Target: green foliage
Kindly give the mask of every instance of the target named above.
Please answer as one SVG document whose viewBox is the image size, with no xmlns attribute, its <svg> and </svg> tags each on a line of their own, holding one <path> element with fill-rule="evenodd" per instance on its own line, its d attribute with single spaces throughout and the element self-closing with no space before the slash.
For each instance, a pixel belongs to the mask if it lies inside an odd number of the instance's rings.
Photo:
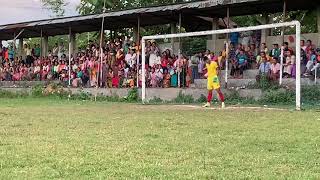
<svg viewBox="0 0 320 180">
<path fill-rule="evenodd" d="M 129 90 L 128 95 L 126 99 L 128 102 L 137 102 L 139 99 L 139 93 L 137 88 L 133 88 Z"/>
<path fill-rule="evenodd" d="M 272 104 L 276 104 L 274 105 L 281 104 L 279 105 L 283 104 L 287 105 L 292 104 L 295 102 L 295 95 L 294 91 L 282 89 L 279 90 L 269 91 L 267 91 L 264 95 L 264 96 L 261 100 L 260 99 L 261 103 Z"/>
<path fill-rule="evenodd" d="M 160 98 L 156 97 L 152 98 L 154 99 L 149 100 L 149 102 L 147 103 L 152 104 L 160 104 L 165 102 Z"/>
<path fill-rule="evenodd" d="M 67 4 L 65 1 L 66 0 L 41 0 L 41 1 L 46 8 L 52 11 L 55 15 L 55 16 L 60 17 L 62 17 L 64 15 L 65 11 L 65 9 L 64 9 Z"/>
<path fill-rule="evenodd" d="M 207 48 L 207 43 L 206 38 L 196 37 L 189 37 L 187 38 L 183 38 L 181 42 L 182 44 L 182 50 L 183 54 L 186 54 L 187 56 L 191 56 L 195 54 L 200 52 L 204 52 Z"/>
<path fill-rule="evenodd" d="M 309 104 L 320 105 L 320 87 L 319 85 L 315 85 L 313 86 L 307 86 L 302 88 L 302 93 L 301 98 L 302 96 L 302 102 Z"/>
<path fill-rule="evenodd" d="M 201 94 L 200 98 L 199 98 L 195 101 L 198 103 L 203 103 L 207 102 L 207 97 L 205 95 Z"/>
<path fill-rule="evenodd" d="M 42 85 L 35 85 L 37 86 L 33 86 L 31 92 L 32 96 L 36 97 L 40 97 L 43 96 L 44 89 Z"/>
<path fill-rule="evenodd" d="M 268 80 L 267 76 L 263 75 L 260 76 L 260 81 L 258 82 L 252 83 L 254 84 L 250 84 L 246 87 L 249 89 L 260 89 L 264 91 L 271 90 L 276 90 L 280 88 L 280 87 L 277 82 L 275 82 Z"/>
<path fill-rule="evenodd" d="M 184 94 L 180 91 L 178 95 L 173 101 L 175 103 L 182 103 L 180 104 L 189 103 L 194 103 L 194 98 L 190 95 L 186 95 Z"/>
</svg>

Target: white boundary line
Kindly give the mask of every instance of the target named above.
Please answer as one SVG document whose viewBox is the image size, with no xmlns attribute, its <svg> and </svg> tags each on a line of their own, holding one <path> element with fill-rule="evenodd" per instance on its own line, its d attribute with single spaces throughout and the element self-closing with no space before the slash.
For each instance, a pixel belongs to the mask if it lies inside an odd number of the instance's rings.
<svg viewBox="0 0 320 180">
<path fill-rule="evenodd" d="M 301 36 L 301 25 L 299 21 L 293 21 L 291 22 L 278 23 L 272 24 L 268 24 L 256 26 L 246 27 L 231 29 L 214 30 L 184 33 L 174 34 L 160 35 L 148 36 L 144 36 L 142 39 L 142 102 L 145 103 L 146 101 L 146 83 L 145 85 L 146 80 L 145 73 L 146 75 L 145 68 L 145 61 L 146 63 L 145 54 L 145 50 L 146 40 L 165 39 L 177 38 L 186 37 L 200 36 L 211 35 L 224 34 L 236 32 L 252 31 L 256 30 L 276 28 L 282 27 L 286 27 L 295 26 L 296 28 L 296 110 L 301 110 L 301 56 L 300 58 L 301 52 L 300 53 L 301 47 L 300 42 Z"/>
<path fill-rule="evenodd" d="M 184 108 L 182 107 L 189 108 L 197 109 L 208 110 L 235 110 L 240 109 L 257 110 L 269 110 L 282 111 L 286 111 L 286 109 L 276 108 L 261 107 L 257 107 L 249 106 L 248 107 L 244 106 L 229 106 L 225 108 L 215 107 L 203 108 L 203 107 L 199 105 L 200 106 L 192 105 L 172 105 L 175 107 L 179 107 Z"/>
</svg>

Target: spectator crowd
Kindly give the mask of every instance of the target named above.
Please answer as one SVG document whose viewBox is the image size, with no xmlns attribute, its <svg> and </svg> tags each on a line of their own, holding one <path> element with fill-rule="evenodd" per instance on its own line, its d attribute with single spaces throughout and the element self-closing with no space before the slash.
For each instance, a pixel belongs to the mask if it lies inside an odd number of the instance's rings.
<svg viewBox="0 0 320 180">
<path fill-rule="evenodd" d="M 66 55 L 66 49 L 63 43 L 55 45 L 48 53 L 47 57 L 41 57 L 41 49 L 39 43 L 30 48 L 30 44 L 25 44 L 23 50 L 23 56 L 16 57 L 15 48 L 11 46 L 9 48 L 3 47 L 0 43 L 0 81 L 41 81 L 58 80 L 68 86 L 70 78 L 71 87 L 106 87 L 113 88 L 141 86 L 142 77 L 141 64 L 141 46 L 129 40 L 129 38 L 120 37 L 104 43 L 102 50 L 97 43 L 90 41 L 87 48 L 71 56 L 71 63 L 69 68 L 69 59 Z M 182 54 L 178 55 L 173 54 L 172 50 L 166 49 L 162 52 L 155 40 L 147 41 L 146 46 L 146 73 L 147 87 L 162 87 L 166 88 L 173 87 L 190 87 L 191 83 L 196 79 L 203 78 L 205 74 L 205 63 L 203 59 L 205 56 L 213 61 L 217 61 L 221 69 L 225 69 L 225 62 L 228 58 L 231 78 L 243 78 L 244 71 L 248 69 L 258 69 L 259 73 L 257 77 L 258 82 L 262 74 L 270 80 L 276 81 L 280 76 L 280 62 L 283 58 L 283 76 L 286 78 L 295 78 L 296 74 L 295 69 L 295 54 L 294 50 L 290 48 L 288 42 L 285 42 L 282 47 L 284 51 L 284 57 L 281 59 L 281 47 L 277 44 L 273 44 L 272 49 L 268 49 L 266 44 L 257 45 L 244 38 L 240 44 L 238 34 L 231 34 L 228 52 L 225 48 L 216 55 L 208 50 L 201 52 L 189 57 Z M 320 65 L 320 49 L 313 45 L 311 40 L 301 40 L 301 58 L 305 76 L 311 76 Z"/>
</svg>

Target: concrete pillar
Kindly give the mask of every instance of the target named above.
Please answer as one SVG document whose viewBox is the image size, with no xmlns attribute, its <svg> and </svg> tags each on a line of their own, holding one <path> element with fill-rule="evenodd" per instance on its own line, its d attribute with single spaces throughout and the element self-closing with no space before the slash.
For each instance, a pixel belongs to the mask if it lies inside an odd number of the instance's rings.
<svg viewBox="0 0 320 180">
<path fill-rule="evenodd" d="M 24 59 L 24 55 L 23 44 L 23 38 L 20 38 L 19 41 L 19 56 L 22 56 Z"/>
<path fill-rule="evenodd" d="M 274 14 L 270 14 L 268 19 L 269 19 L 268 23 L 270 24 L 274 23 L 273 18 L 274 20 Z M 267 35 L 272 36 L 273 35 L 274 29 L 270 29 L 269 32 L 269 34 Z"/>
<path fill-rule="evenodd" d="M 138 29 L 139 28 L 135 27 L 133 29 L 133 41 L 136 42 L 137 42 L 139 38 L 139 34 Z"/>
<path fill-rule="evenodd" d="M 217 35 L 212 35 L 212 44 L 211 49 L 214 50 L 212 51 L 216 53 L 217 49 L 216 51 L 216 45 L 217 41 L 216 43 L 217 37 Z M 217 30 L 218 28 L 218 24 L 219 18 L 212 18 L 212 30 Z"/>
<path fill-rule="evenodd" d="M 49 47 L 48 46 L 48 36 L 43 36 L 42 41 L 42 56 L 46 57 L 47 56 L 48 56 Z"/>
<path fill-rule="evenodd" d="M 70 53 L 74 56 L 76 52 L 76 47 L 77 49 L 76 44 L 76 34 L 72 32 L 69 34 L 69 37 L 71 42 L 71 46 L 70 50 L 71 52 Z"/>
<path fill-rule="evenodd" d="M 266 29 L 262 29 L 261 32 L 261 43 L 266 43 L 268 34 L 270 33 L 270 30 Z M 265 12 L 262 16 L 261 23 L 263 24 L 267 24 L 268 22 L 268 16 Z"/>
<path fill-rule="evenodd" d="M 176 23 L 172 23 L 170 24 L 171 34 L 173 34 L 177 33 L 177 30 Z M 171 47 L 173 52 L 177 52 L 177 50 L 176 50 L 174 45 L 176 40 L 176 38 L 171 38 Z"/>
<path fill-rule="evenodd" d="M 317 9 L 317 28 L 318 32 L 317 30 L 318 36 L 318 44 L 317 44 L 319 48 L 320 46 L 320 6 L 318 6 Z"/>
</svg>

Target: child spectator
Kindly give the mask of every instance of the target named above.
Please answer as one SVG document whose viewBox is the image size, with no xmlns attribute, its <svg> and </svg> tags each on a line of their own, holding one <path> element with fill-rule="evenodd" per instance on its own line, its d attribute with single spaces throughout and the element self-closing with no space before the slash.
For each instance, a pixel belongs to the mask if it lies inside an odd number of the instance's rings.
<svg viewBox="0 0 320 180">
<path fill-rule="evenodd" d="M 170 78 L 171 78 L 170 74 L 169 74 L 167 69 L 164 70 L 163 87 L 165 88 L 169 88 L 170 86 Z"/>
</svg>

